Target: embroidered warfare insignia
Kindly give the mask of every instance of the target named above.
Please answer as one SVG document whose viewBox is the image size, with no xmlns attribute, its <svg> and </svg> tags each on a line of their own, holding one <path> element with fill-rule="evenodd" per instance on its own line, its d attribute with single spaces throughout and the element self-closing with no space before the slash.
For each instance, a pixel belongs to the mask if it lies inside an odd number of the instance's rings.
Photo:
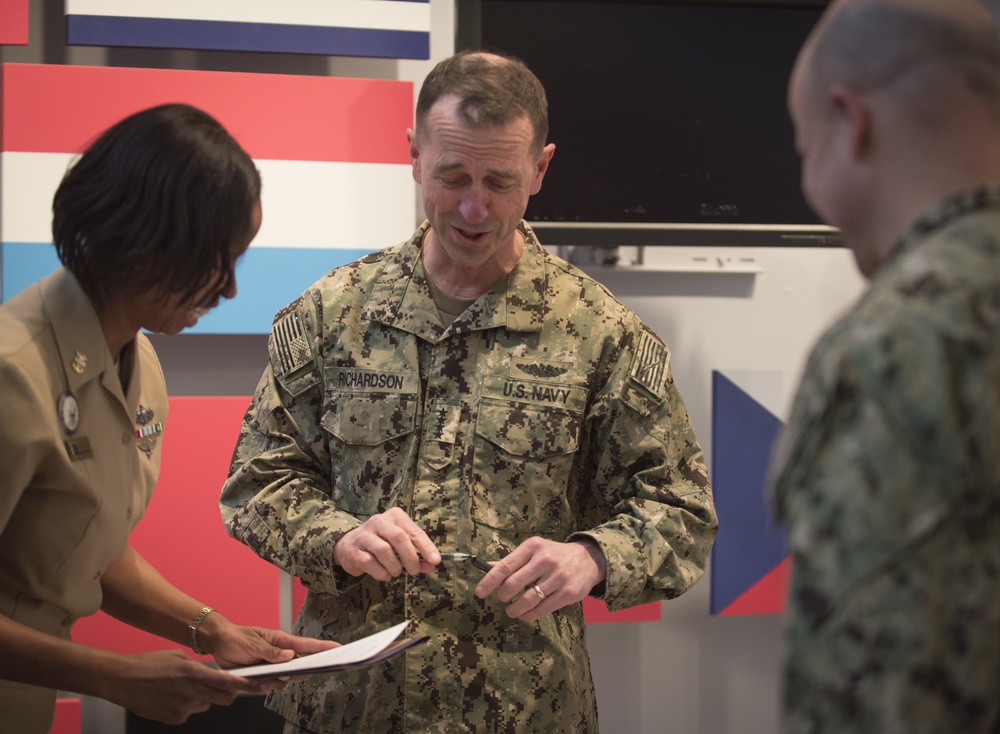
<svg viewBox="0 0 1000 734">
<path fill-rule="evenodd" d="M 541 378 L 553 378 L 564 374 L 568 371 L 569 367 L 559 367 L 548 364 L 539 364 L 517 363 L 517 368 L 528 375 Z"/>
<path fill-rule="evenodd" d="M 668 352 L 666 346 L 656 337 L 647 331 L 643 331 L 640 340 L 639 345 L 634 358 L 630 376 L 633 381 L 644 387 L 655 395 L 661 394 L 667 370 Z"/>
</svg>

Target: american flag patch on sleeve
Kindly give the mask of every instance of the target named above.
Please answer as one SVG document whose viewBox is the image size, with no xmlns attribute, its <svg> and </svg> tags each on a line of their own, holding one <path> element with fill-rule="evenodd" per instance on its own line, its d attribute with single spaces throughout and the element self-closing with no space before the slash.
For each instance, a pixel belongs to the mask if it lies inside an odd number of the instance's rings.
<svg viewBox="0 0 1000 734">
<path fill-rule="evenodd" d="M 290 375 L 301 368 L 311 363 L 312 357 L 297 309 L 292 308 L 286 313 L 276 318 L 269 341 L 269 350 L 272 361 L 276 368 L 279 375 L 286 376 Z"/>
<path fill-rule="evenodd" d="M 668 366 L 669 355 L 665 344 L 651 332 L 644 330 L 641 335 L 638 347 L 635 354 L 630 375 L 631 380 L 642 386 L 655 395 L 660 395 L 663 389 Z"/>
</svg>

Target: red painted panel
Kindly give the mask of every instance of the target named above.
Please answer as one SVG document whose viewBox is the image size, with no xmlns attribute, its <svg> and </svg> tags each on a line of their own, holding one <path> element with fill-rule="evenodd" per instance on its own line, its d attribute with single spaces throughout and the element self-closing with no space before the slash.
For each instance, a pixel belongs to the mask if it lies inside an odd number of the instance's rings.
<svg viewBox="0 0 1000 734">
<path fill-rule="evenodd" d="M 255 159 L 266 159 L 409 164 L 406 128 L 412 126 L 413 83 L 390 80 L 182 70 L 23 64 L 3 65 L 3 151 L 78 153 L 96 134 L 127 115 L 150 106 L 170 102 L 184 102 L 200 107 L 217 118 Z"/>
<path fill-rule="evenodd" d="M 784 612 L 792 561 L 792 557 L 788 556 L 761 579 L 719 613 L 719 616 L 727 616 L 765 614 L 778 614 Z"/>
<path fill-rule="evenodd" d="M 279 628 L 279 571 L 226 533 L 217 507 L 220 490 L 227 474 L 243 415 L 249 403 L 249 397 L 180 397 L 170 399 L 170 412 L 165 426 L 161 478 L 148 509 L 132 536 L 132 545 L 167 578 L 179 588 L 238 623 Z M 179 647 L 159 638 L 126 626 L 101 613 L 78 622 L 74 628 L 74 640 L 124 653 Z"/>
<path fill-rule="evenodd" d="M 588 624 L 632 622 L 659 621 L 662 617 L 662 602 L 656 602 L 640 605 L 616 612 L 610 612 L 602 600 L 587 597 L 583 602 L 584 606 L 585 619 Z"/>
<path fill-rule="evenodd" d="M 49 734 L 81 734 L 82 727 L 81 718 L 81 703 L 79 698 L 58 698 L 56 704 L 54 722 Z"/>
<path fill-rule="evenodd" d="M 0 45 L 27 45 L 28 39 L 29 0 L 0 0 Z"/>
</svg>

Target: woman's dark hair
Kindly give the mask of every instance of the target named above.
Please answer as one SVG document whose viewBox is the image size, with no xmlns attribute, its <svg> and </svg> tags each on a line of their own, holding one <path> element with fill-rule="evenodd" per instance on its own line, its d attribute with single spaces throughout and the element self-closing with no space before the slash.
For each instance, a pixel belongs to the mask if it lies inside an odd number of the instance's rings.
<svg viewBox="0 0 1000 734">
<path fill-rule="evenodd" d="M 230 287 L 233 274 L 232 246 L 250 233 L 252 213 L 261 193 L 260 176 L 250 157 L 217 120 L 201 110 L 185 104 L 166 104 L 133 114 L 103 132 L 67 171 L 53 198 L 53 240 L 61 263 L 73 273 L 99 312 L 110 299 L 135 288 L 167 295 L 178 294 L 186 301 L 208 285 L 222 293 Z"/>
</svg>

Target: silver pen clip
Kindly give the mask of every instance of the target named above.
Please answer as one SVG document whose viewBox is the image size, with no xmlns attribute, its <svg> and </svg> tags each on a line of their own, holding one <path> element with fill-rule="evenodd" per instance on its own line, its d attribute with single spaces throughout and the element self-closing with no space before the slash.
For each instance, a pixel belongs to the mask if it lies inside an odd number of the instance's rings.
<svg viewBox="0 0 1000 734">
<path fill-rule="evenodd" d="M 440 553 L 442 561 L 471 561 L 472 565 L 484 572 L 489 572 L 492 568 L 491 564 L 483 560 L 479 559 L 476 555 L 459 552 L 452 552 L 448 553 Z"/>
</svg>

